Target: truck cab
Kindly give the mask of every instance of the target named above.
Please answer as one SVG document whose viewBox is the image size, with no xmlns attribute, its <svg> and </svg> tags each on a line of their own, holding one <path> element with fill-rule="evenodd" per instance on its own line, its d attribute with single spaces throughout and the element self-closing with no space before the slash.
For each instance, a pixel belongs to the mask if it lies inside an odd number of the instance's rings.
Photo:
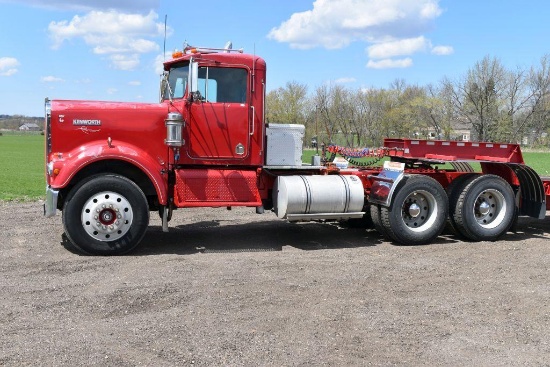
<svg viewBox="0 0 550 367">
<path fill-rule="evenodd" d="M 46 100 L 46 159 L 47 197 L 44 210 L 46 217 L 55 215 L 57 209 L 62 210 L 65 230 L 70 240 L 78 249 L 88 253 L 123 253 L 134 247 L 145 233 L 150 211 L 159 211 L 165 231 L 173 209 L 191 207 L 248 206 L 261 208 L 269 189 L 262 190 L 259 185 L 260 169 L 265 163 L 265 140 L 264 111 L 266 64 L 262 58 L 239 51 L 187 47 L 184 51 L 174 53 L 173 58 L 165 62 L 159 103 L 129 103 L 96 101 Z M 120 187 L 116 193 L 112 187 Z"/>
<path fill-rule="evenodd" d="M 175 53 L 174 58 L 164 64 L 165 74 L 161 88 L 162 103 L 167 103 L 172 111 L 178 111 L 186 122 L 182 130 L 182 142 L 179 159 L 174 163 L 184 165 L 232 166 L 261 166 L 264 162 L 264 138 L 265 132 L 263 123 L 264 113 L 266 64 L 260 57 L 234 52 L 214 52 L 209 49 L 204 50 L 191 48 L 181 53 Z"/>
</svg>

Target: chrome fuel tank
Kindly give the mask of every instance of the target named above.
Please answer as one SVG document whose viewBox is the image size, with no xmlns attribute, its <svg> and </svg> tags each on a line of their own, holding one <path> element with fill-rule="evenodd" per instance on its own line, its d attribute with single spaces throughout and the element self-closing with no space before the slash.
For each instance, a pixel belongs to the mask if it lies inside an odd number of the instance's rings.
<svg viewBox="0 0 550 367">
<path fill-rule="evenodd" d="M 286 219 L 290 221 L 317 219 L 361 218 L 364 214 L 362 210 L 364 205 L 364 189 L 361 181 L 358 177 L 350 175 L 301 176 L 282 176 L 277 178 L 273 192 L 274 211 L 279 218 Z"/>
</svg>

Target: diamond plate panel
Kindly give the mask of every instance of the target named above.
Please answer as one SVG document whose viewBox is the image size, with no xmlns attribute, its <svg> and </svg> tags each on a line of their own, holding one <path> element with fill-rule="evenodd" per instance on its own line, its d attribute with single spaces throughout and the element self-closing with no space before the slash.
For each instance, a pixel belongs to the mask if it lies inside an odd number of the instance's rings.
<svg viewBox="0 0 550 367">
<path fill-rule="evenodd" d="M 183 169 L 176 171 L 176 184 L 175 197 L 176 205 L 180 207 L 189 206 L 198 206 L 191 203 L 223 203 L 229 205 L 233 203 L 240 205 L 246 203 L 252 205 L 261 205 L 261 200 L 256 183 L 257 179 L 256 171 L 228 170 L 218 170 L 214 169 L 200 170 L 187 170 Z"/>
<path fill-rule="evenodd" d="M 302 166 L 302 148 L 305 129 L 304 125 L 278 124 L 269 124 L 269 126 L 266 130 L 267 138 L 267 146 L 266 165 L 283 166 Z"/>
</svg>

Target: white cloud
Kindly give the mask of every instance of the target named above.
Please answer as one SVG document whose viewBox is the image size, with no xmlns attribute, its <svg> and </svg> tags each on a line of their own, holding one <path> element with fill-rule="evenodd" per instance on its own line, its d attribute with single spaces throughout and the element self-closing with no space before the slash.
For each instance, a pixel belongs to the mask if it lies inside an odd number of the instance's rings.
<svg viewBox="0 0 550 367">
<path fill-rule="evenodd" d="M 0 57 L 0 76 L 11 76 L 18 72 L 17 66 L 19 66 L 19 62 L 16 58 L 10 57 Z"/>
<path fill-rule="evenodd" d="M 0 72 L 0 76 L 11 76 L 17 73 L 18 71 L 19 70 L 14 68 L 12 69 L 8 69 L 4 71 Z"/>
<path fill-rule="evenodd" d="M 158 76 L 162 74 L 164 70 L 164 66 L 163 64 L 165 60 L 170 60 L 172 57 L 172 52 L 166 51 L 164 55 L 164 56 L 161 54 L 157 55 L 154 62 L 154 66 L 155 72 Z"/>
<path fill-rule="evenodd" d="M 81 39 L 92 48 L 93 53 L 100 55 L 108 55 L 112 66 L 118 69 L 131 70 L 138 66 L 140 61 L 139 55 L 152 52 L 158 51 L 159 45 L 150 38 L 161 37 L 164 33 L 164 24 L 157 21 L 159 16 L 152 10 L 146 15 L 122 13 L 114 10 L 102 11 L 93 10 L 83 16 L 75 15 L 70 21 L 66 20 L 57 22 L 53 21 L 49 24 L 48 28 L 53 44 L 53 48 L 60 48 L 64 42 L 73 39 Z"/>
<path fill-rule="evenodd" d="M 420 12 L 422 18 L 428 19 L 432 19 L 438 17 L 442 12 L 438 5 L 438 0 L 434 1 L 429 1 L 424 3 L 422 8 Z"/>
<path fill-rule="evenodd" d="M 41 82 L 45 83 L 58 82 L 64 82 L 64 80 L 60 78 L 52 76 L 44 76 L 46 77 L 41 77 Z"/>
<path fill-rule="evenodd" d="M 280 42 L 288 42 L 292 48 L 306 49 L 316 47 L 323 47 L 329 49 L 336 49 L 344 47 L 355 41 L 379 42 L 389 40 L 417 37 L 431 27 L 432 21 L 442 13 L 438 4 L 439 0 L 395 0 L 375 1 L 353 0 L 316 0 L 313 4 L 313 9 L 304 12 L 294 13 L 290 18 L 271 30 L 267 37 Z"/>
<path fill-rule="evenodd" d="M 352 77 L 341 77 L 343 78 L 336 79 L 334 82 L 338 84 L 343 84 L 352 83 L 356 81 L 356 79 Z"/>
<path fill-rule="evenodd" d="M 453 47 L 449 46 L 436 46 L 432 48 L 431 53 L 437 55 L 449 55 L 454 53 L 454 51 Z"/>
<path fill-rule="evenodd" d="M 108 88 L 107 91 L 107 93 L 111 95 L 114 94 L 118 92 L 118 89 L 114 88 Z"/>
<path fill-rule="evenodd" d="M 431 41 L 423 35 L 433 28 L 434 20 L 443 13 L 439 5 L 439 0 L 324 0 L 315 0 L 311 10 L 295 13 L 277 27 L 271 29 L 267 36 L 269 39 L 290 44 L 290 48 L 305 49 L 320 47 L 328 49 L 340 49 L 354 42 L 368 43 L 367 53 L 370 59 L 367 66 L 372 68 L 407 67 L 413 65 L 412 58 L 392 59 L 401 56 L 411 56 L 419 52 L 430 52 L 437 55 L 452 53 L 452 47 L 448 46 L 432 47 Z"/>
<path fill-rule="evenodd" d="M 138 54 L 114 54 L 109 57 L 114 68 L 121 70 L 133 70 L 139 65 L 140 61 Z"/>
<path fill-rule="evenodd" d="M 405 58 L 403 59 L 384 59 L 376 61 L 370 60 L 367 64 L 368 68 L 376 69 L 399 68 L 405 68 L 409 67 L 413 65 L 412 58 Z"/>
<path fill-rule="evenodd" d="M 135 86 L 139 86 L 141 85 L 141 81 L 131 81 L 127 83 L 129 84 L 127 85 Z"/>
<path fill-rule="evenodd" d="M 430 46 L 430 42 L 423 37 L 425 36 L 420 36 L 420 37 L 404 39 L 376 44 L 368 47 L 368 54 L 371 59 L 382 59 L 394 57 L 396 56 L 411 55 L 417 52 L 426 50 Z"/>
</svg>

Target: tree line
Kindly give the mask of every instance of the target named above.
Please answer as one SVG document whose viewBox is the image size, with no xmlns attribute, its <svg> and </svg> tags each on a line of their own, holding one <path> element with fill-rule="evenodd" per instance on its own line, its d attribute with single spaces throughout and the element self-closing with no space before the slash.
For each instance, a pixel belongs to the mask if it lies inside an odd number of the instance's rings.
<svg viewBox="0 0 550 367">
<path fill-rule="evenodd" d="M 514 69 L 507 69 L 498 58 L 487 56 L 473 65 L 466 73 L 454 80 L 445 76 L 439 83 L 422 86 L 407 84 L 405 80 L 397 79 L 388 88 L 350 89 L 338 84 L 327 84 L 319 86 L 310 95 L 307 85 L 292 81 L 285 86 L 269 92 L 266 97 L 266 121 L 274 123 L 302 124 L 306 126 L 306 145 L 313 140 L 326 144 L 333 143 L 354 147 L 381 146 L 383 137 L 507 142 L 540 147 L 550 147 L 548 132 L 550 125 L 550 55 L 544 55 L 537 64 L 527 68 L 518 67 Z"/>
</svg>

